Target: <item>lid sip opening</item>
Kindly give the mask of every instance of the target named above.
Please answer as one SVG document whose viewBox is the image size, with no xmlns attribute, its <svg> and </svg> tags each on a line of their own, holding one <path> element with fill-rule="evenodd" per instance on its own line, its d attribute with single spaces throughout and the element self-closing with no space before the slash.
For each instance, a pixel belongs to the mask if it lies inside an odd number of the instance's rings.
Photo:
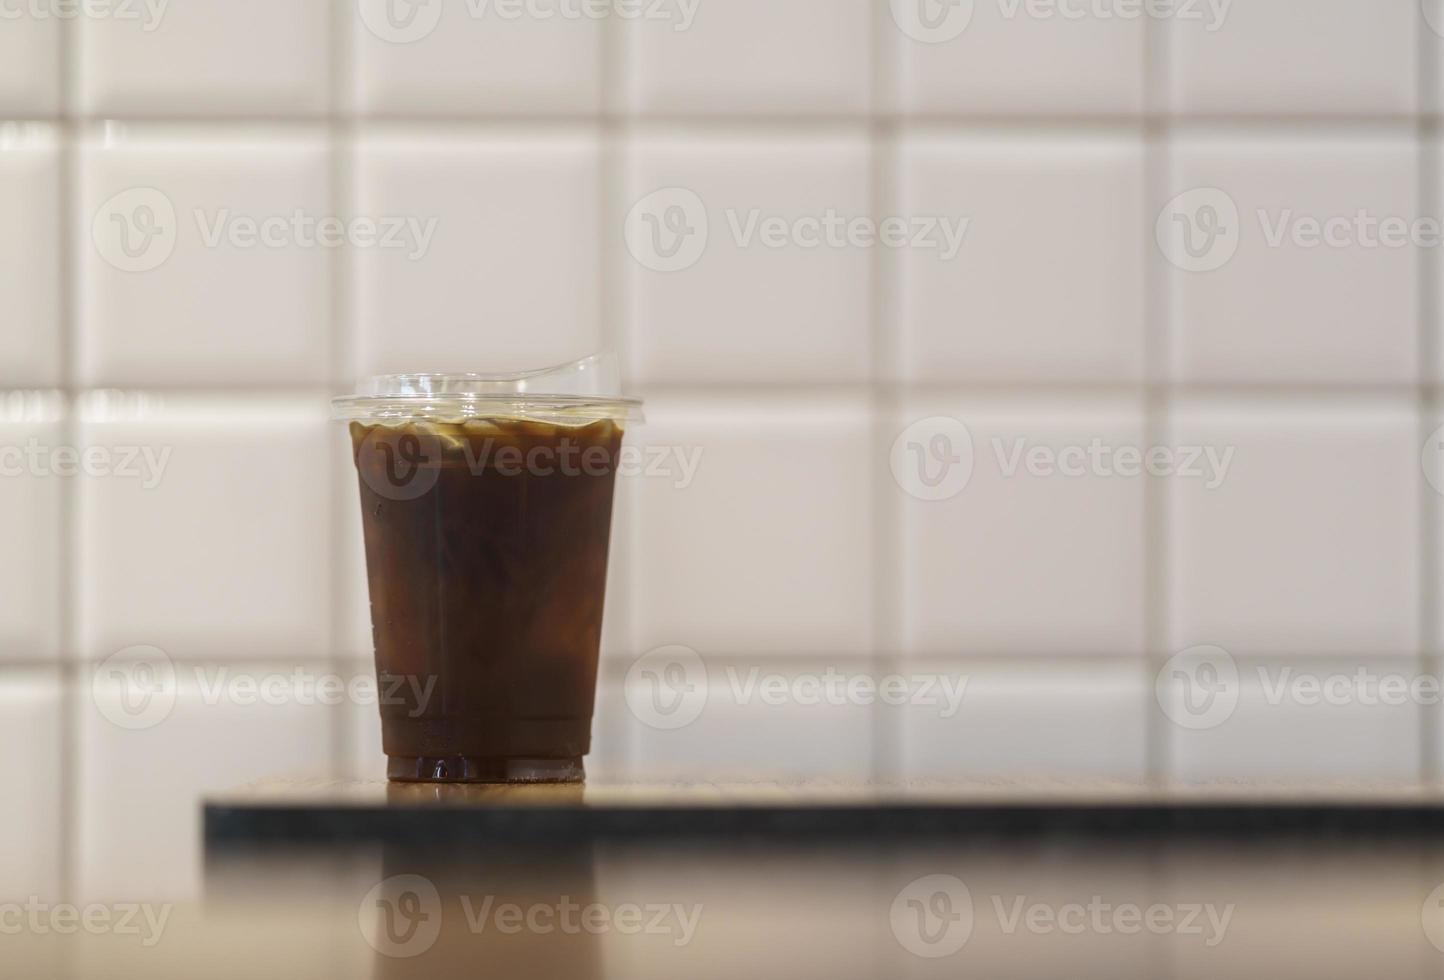
<svg viewBox="0 0 1444 980">
<path fill-rule="evenodd" d="M 479 418 L 512 418 L 578 426 L 599 421 L 644 422 L 641 400 L 622 397 L 620 375 L 615 353 L 603 352 L 564 364 L 538 370 L 501 374 L 454 373 L 450 374 L 417 373 L 376 376 L 361 380 L 355 394 L 332 399 L 332 420 L 398 424 L 413 421 L 461 422 Z"/>
</svg>

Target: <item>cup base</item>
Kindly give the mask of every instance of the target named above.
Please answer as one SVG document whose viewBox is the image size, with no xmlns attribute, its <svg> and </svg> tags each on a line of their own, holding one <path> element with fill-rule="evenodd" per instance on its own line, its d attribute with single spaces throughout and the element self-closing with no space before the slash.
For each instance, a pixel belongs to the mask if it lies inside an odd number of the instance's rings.
<svg viewBox="0 0 1444 980">
<path fill-rule="evenodd" d="M 467 756 L 429 757 L 393 756 L 388 756 L 388 780 L 398 782 L 447 783 L 531 783 L 572 784 L 584 782 L 585 774 L 582 758 L 542 759 Z"/>
</svg>

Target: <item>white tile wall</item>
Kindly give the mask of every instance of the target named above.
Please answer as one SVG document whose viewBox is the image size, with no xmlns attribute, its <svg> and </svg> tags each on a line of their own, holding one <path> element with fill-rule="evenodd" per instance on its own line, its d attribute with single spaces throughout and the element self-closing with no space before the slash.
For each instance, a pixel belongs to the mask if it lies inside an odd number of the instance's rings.
<svg viewBox="0 0 1444 980">
<path fill-rule="evenodd" d="M 518 6 L 471 0 L 443 0 L 418 11 L 414 23 L 393 28 L 386 2 L 367 0 L 359 6 L 364 16 L 351 20 L 354 49 L 354 99 L 357 110 L 370 115 L 411 116 L 453 116 L 459 113 L 498 115 L 565 115 L 595 112 L 599 106 L 603 37 L 602 24 L 594 19 L 557 17 L 547 20 L 511 15 Z M 406 10 L 396 6 L 397 21 L 404 18 Z"/>
<path fill-rule="evenodd" d="M 871 214 L 869 148 L 861 131 L 846 129 L 807 138 L 680 133 L 638 139 L 632 149 L 626 206 L 639 216 L 668 217 L 658 192 L 692 194 L 696 232 L 704 249 L 689 268 L 657 270 L 651 235 L 665 248 L 674 232 L 667 224 L 645 226 L 646 243 L 628 247 L 627 271 L 634 291 L 629 321 L 632 332 L 633 374 L 640 382 L 856 382 L 870 377 L 871 345 L 869 307 L 871 260 L 866 250 L 785 243 L 777 247 L 763 244 L 764 224 L 826 219 L 829 211 L 848 220 Z"/>
<path fill-rule="evenodd" d="M 382 129 L 361 139 L 356 149 L 356 212 L 379 217 L 410 216 L 424 224 L 435 218 L 434 233 L 425 251 L 418 236 L 410 248 L 357 250 L 355 302 L 360 374 L 418 371 L 501 370 L 549 365 L 582 356 L 600 347 L 599 286 L 596 259 L 600 198 L 597 137 L 592 130 L 479 132 Z M 515 263 L 519 254 L 538 256 L 536 263 Z"/>
<path fill-rule="evenodd" d="M 706 678 L 696 678 L 705 696 L 696 719 L 675 729 L 650 726 L 630 711 L 622 718 L 630 739 L 630 770 L 644 778 L 656 780 L 690 780 L 705 772 L 712 779 L 789 779 L 866 780 L 872 771 L 872 713 L 866 704 L 828 704 L 820 686 L 825 682 L 822 670 L 787 660 L 731 658 L 702 654 Z M 626 679 L 625 701 L 645 704 L 652 692 L 644 678 L 633 676 Z"/>
<path fill-rule="evenodd" d="M 60 315 L 61 290 L 60 185 L 60 141 L 54 127 L 38 123 L 0 123 L 0 226 L 27 231 L 0 237 L 0 295 L 6 296 L 6 313 L 0 321 L 0 383 L 16 387 L 51 387 L 59 383 L 61 370 Z"/>
<path fill-rule="evenodd" d="M 700 462 L 689 484 L 678 474 L 644 480 L 636 495 L 634 560 L 631 583 L 634 648 L 642 652 L 665 644 L 683 644 L 713 656 L 808 652 L 824 659 L 867 655 L 871 648 L 873 570 L 870 558 L 871 432 L 865 400 L 845 395 L 752 397 L 654 398 L 642 444 L 701 451 Z"/>
<path fill-rule="evenodd" d="M 7 18 L 6 29 L 0 36 L 0 112 L 11 118 L 45 117 L 55 114 L 60 107 L 61 79 L 61 22 L 55 18 L 22 17 Z"/>
<path fill-rule="evenodd" d="M 80 437 L 83 444 L 150 454 L 137 459 L 138 477 L 83 478 L 78 491 L 78 639 L 80 655 L 98 659 L 135 644 L 155 645 L 177 658 L 256 659 L 323 657 L 329 654 L 330 636 L 330 459 L 326 405 L 321 397 L 236 398 L 165 395 L 149 406 L 112 408 L 100 401 L 81 418 Z"/>
<path fill-rule="evenodd" d="M 30 464 L 0 479 L 0 531 L 13 559 L 0 570 L 0 696 L 26 705 L 0 719 L 57 748 L 59 764 L 15 773 L 28 805 L 0 816 L 24 830 L 51 828 L 32 851 L 0 847 L 0 869 L 43 886 L 65 866 L 87 891 L 192 888 L 194 867 L 154 861 L 168 841 L 193 839 L 198 794 L 290 765 L 345 775 L 377 771 L 374 710 L 212 709 L 186 693 L 170 722 L 132 739 L 93 711 L 85 665 L 126 645 L 156 644 L 185 664 L 363 666 L 370 651 L 352 469 L 324 399 L 363 372 L 531 367 L 615 345 L 650 410 L 639 446 L 704 450 L 693 483 L 633 476 L 621 490 L 594 771 L 615 776 L 747 774 L 1229 779 L 1438 778 L 1437 721 L 1417 711 L 1279 709 L 1246 692 L 1234 723 L 1196 735 L 1157 718 L 1148 673 L 1184 645 L 1216 642 L 1247 663 L 1412 663 L 1440 653 L 1440 502 L 1421 477 L 1421 444 L 1440 418 L 1439 255 L 1412 247 L 1268 247 L 1257 215 L 1417 220 L 1443 197 L 1437 132 L 1417 110 L 1444 47 L 1413 0 L 1261 0 L 1229 6 L 1223 24 L 1038 15 L 1048 4 L 959 3 L 932 27 L 908 19 L 908 0 L 740 0 L 661 3 L 664 20 L 510 17 L 516 5 L 434 2 L 392 21 L 385 2 L 173 2 L 159 24 L 21 16 L 0 33 L 0 464 L 26 445 L 170 450 L 162 482 L 39 475 Z M 833 667 L 874 674 L 917 662 L 976 674 L 974 710 L 946 723 L 901 711 L 716 704 L 681 735 L 650 730 L 626 709 L 625 674 L 636 655 L 667 642 L 792 677 Z M 992 438 L 1043 445 L 1208 443 L 1236 449 L 1228 480 L 1001 476 Z M 969 219 L 968 234 L 951 262 L 928 250 L 737 243 L 753 214 L 768 227 L 835 218 Z M 965 490 L 938 503 L 909 497 L 888 473 L 889 450 L 907 422 L 942 414 L 971 428 L 976 472 Z M 244 225 L 299 214 L 305 219 L 436 221 L 424 255 L 377 247 L 245 246 Z M 1186 220 L 1196 253 L 1162 251 L 1177 241 Z M 224 214 L 227 233 L 212 247 L 202 236 Z"/>
<path fill-rule="evenodd" d="M 7 599 L 0 607 L 0 662 L 53 660 L 60 653 L 62 579 L 61 563 L 62 479 L 48 468 L 28 472 L 23 456 L 7 454 L 0 483 L 0 535 L 7 543 L 8 560 L 0 564 L 0 591 Z M 2 409 L 9 415 L 0 422 L 0 436 L 5 446 L 24 451 L 33 447 L 40 452 L 62 444 L 62 424 L 52 399 L 41 398 Z"/>
<path fill-rule="evenodd" d="M 1377 383 L 1407 384 L 1418 376 L 1418 250 L 1402 241 L 1387 246 L 1381 224 L 1355 232 L 1353 222 L 1362 211 L 1368 221 L 1413 220 L 1421 214 L 1418 196 L 1418 145 L 1406 135 L 1297 134 L 1285 136 L 1242 134 L 1182 136 L 1172 148 L 1173 170 L 1167 198 L 1203 187 L 1221 191 L 1220 206 L 1237 208 L 1237 235 L 1216 240 L 1213 268 L 1200 271 L 1172 268 L 1174 377 L 1181 380 L 1206 382 Z M 1333 241 L 1361 243 L 1338 248 L 1308 234 L 1333 221 Z M 1204 228 L 1195 226 L 1196 243 L 1202 248 Z M 1224 209 L 1224 222 L 1236 220 Z"/>
<path fill-rule="evenodd" d="M 294 214 L 323 215 L 330 212 L 328 150 L 319 129 L 117 126 L 88 133 L 82 145 L 80 197 L 75 238 L 80 272 L 79 363 L 82 381 L 97 386 L 280 384 L 328 384 L 330 347 L 330 257 L 325 250 L 292 244 L 289 231 L 274 248 L 258 237 L 245 237 L 248 224 L 290 220 Z M 128 248 L 137 257 L 133 267 L 126 257 Z"/>
<path fill-rule="evenodd" d="M 1411 406 L 1399 400 L 1344 399 L 1336 402 L 1197 401 L 1178 405 L 1170 426 L 1173 443 L 1235 453 L 1224 481 L 1213 489 L 1203 480 L 1177 481 L 1170 486 L 1170 648 L 1180 650 L 1198 643 L 1218 644 L 1236 655 L 1338 654 L 1402 656 L 1419 651 L 1421 497 L 1427 490 L 1418 467 L 1419 426 Z"/>
<path fill-rule="evenodd" d="M 730 0 L 719 4 L 680 2 L 652 6 L 670 16 L 639 16 L 624 23 L 626 82 L 632 108 L 641 113 L 663 115 L 756 113 L 843 114 L 864 112 L 869 104 L 872 11 L 867 0 Z M 686 12 L 694 11 L 689 27 Z"/>
<path fill-rule="evenodd" d="M 923 501 L 890 486 L 901 515 L 901 574 L 897 583 L 906 653 L 942 656 L 1017 654 L 1141 655 L 1145 646 L 1144 479 L 1104 475 L 1066 477 L 1030 472 L 1025 459 L 1041 447 L 1056 452 L 1097 443 L 1112 448 L 1143 444 L 1143 408 L 1135 398 L 1110 396 L 999 396 L 989 399 L 961 392 L 952 397 L 913 398 L 888 434 L 887 443 L 919 420 L 942 417 L 960 421 L 971 436 L 973 465 L 971 480 L 949 499 Z"/>
<path fill-rule="evenodd" d="M 1238 659 L 1238 682 L 1231 708 L 1213 727 L 1172 730 L 1171 771 L 1180 783 L 1310 782 L 1323 785 L 1372 783 L 1409 784 L 1417 780 L 1420 769 L 1419 716 L 1423 709 L 1406 696 L 1396 703 L 1392 696 L 1353 697 L 1358 673 L 1365 669 L 1375 692 L 1408 689 L 1427 675 L 1418 659 L 1291 659 Z"/>
<path fill-rule="evenodd" d="M 253 682 L 259 691 L 286 692 L 273 678 L 289 683 L 301 669 L 316 677 L 330 668 L 325 665 L 263 660 L 240 663 L 176 663 L 172 710 L 147 728 L 128 728 L 115 724 L 117 689 L 101 683 L 91 698 L 90 671 L 81 671 L 85 697 L 78 711 L 79 745 L 78 805 L 75 850 L 79 876 L 73 887 L 88 901 L 195 899 L 201 894 L 200 794 L 230 790 L 258 779 L 312 774 L 330 769 L 334 707 L 305 702 L 304 697 L 252 694 L 245 684 Z"/>
<path fill-rule="evenodd" d="M 178 3 L 129 5 L 125 16 L 75 18 L 79 110 L 93 116 L 307 115 L 325 111 L 330 87 L 330 32 L 333 0 L 250 0 L 242 5 L 220 0 L 192 0 Z"/>
<path fill-rule="evenodd" d="M 1022 2 L 999 1 L 955 6 L 948 13 L 935 40 L 919 40 L 887 28 L 898 57 L 898 107 L 905 113 L 920 115 L 960 114 L 1003 117 L 1010 115 L 1125 115 L 1143 110 L 1145 97 L 1147 22 L 1141 18 L 1069 18 L 1058 4 L 1054 15 L 1042 18 L 1022 14 Z M 947 18 L 954 18 L 961 31 L 949 26 Z"/>
<path fill-rule="evenodd" d="M 61 884 L 61 855 L 65 843 L 60 832 L 63 817 L 60 786 L 55 777 L 55 760 L 62 757 L 61 681 L 57 672 L 21 669 L 0 674 L 0 736 L 10 748 L 4 767 L 7 792 L 0 797 L 0 833 L 5 841 L 24 844 L 0 847 L 0 889 L 9 901 L 22 901 L 31 896 L 55 896 Z"/>
<path fill-rule="evenodd" d="M 1177 18 L 1169 22 L 1174 106 L 1181 113 L 1205 115 L 1296 114 L 1407 114 L 1417 107 L 1417 36 L 1422 27 L 1421 4 L 1412 0 L 1377 0 L 1365 4 L 1349 0 L 1257 0 L 1232 4 L 1221 21 L 1211 13 L 1196 19 Z"/>
<path fill-rule="evenodd" d="M 1140 662 L 1079 662 L 1063 665 L 1026 658 L 1010 662 L 915 659 L 909 661 L 903 675 L 932 677 L 962 688 L 960 707 L 954 714 L 945 697 L 942 704 L 916 703 L 892 709 L 903 716 L 902 769 L 911 780 L 973 780 L 1026 783 L 1033 780 L 1059 781 L 1099 779 L 1140 784 L 1147 775 L 1145 670 Z"/>
<path fill-rule="evenodd" d="M 890 312 L 900 326 L 904 378 L 921 381 L 1125 381 L 1138 379 L 1143 368 L 1145 242 L 1141 240 L 1144 145 L 1138 135 L 1072 136 L 964 131 L 923 133 L 900 144 L 901 214 L 969 221 L 965 241 L 955 258 L 933 249 L 911 249 L 901 255 L 897 309 Z"/>
</svg>

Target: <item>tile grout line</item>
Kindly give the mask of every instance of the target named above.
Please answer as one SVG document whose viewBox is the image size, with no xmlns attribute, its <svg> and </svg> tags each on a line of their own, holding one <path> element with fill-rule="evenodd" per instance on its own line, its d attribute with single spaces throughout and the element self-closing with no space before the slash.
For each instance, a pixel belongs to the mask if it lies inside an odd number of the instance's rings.
<svg viewBox="0 0 1444 980">
<path fill-rule="evenodd" d="M 1439 589 L 1440 585 L 1440 501 L 1426 479 L 1419 480 L 1420 499 L 1419 560 L 1421 672 L 1438 677 L 1441 670 Z M 1425 22 L 1420 28 L 1417 73 L 1420 117 L 1416 127 L 1418 174 L 1419 213 L 1438 215 L 1441 201 L 1437 128 L 1427 116 L 1435 107 L 1440 71 L 1438 40 Z M 1421 448 L 1435 429 L 1440 405 L 1438 390 L 1426 381 L 1436 374 L 1441 352 L 1438 329 L 1440 286 L 1437 259 L 1428 249 L 1420 249 L 1417 254 L 1419 335 L 1418 344 L 1420 386 L 1418 390 L 1419 442 Z M 1420 781 L 1428 786 L 1441 780 L 1440 705 L 1420 708 Z"/>
<path fill-rule="evenodd" d="M 60 499 L 56 565 L 58 588 L 58 618 L 61 752 L 59 885 L 63 895 L 77 895 L 79 886 L 78 837 L 80 824 L 81 760 L 80 732 L 79 633 L 76 616 L 80 607 L 79 545 L 78 526 L 79 493 L 75 481 L 65 481 L 57 491 Z M 61 383 L 65 397 L 64 438 L 67 445 L 78 445 L 79 431 L 75 405 L 79 379 L 79 237 L 75 231 L 80 195 L 80 145 L 75 113 L 79 59 L 74 47 L 78 42 L 74 21 L 61 21 L 58 31 L 58 108 L 60 128 L 58 246 L 60 250 L 59 289 L 59 342 L 61 362 Z"/>
<path fill-rule="evenodd" d="M 331 6 L 328 111 L 326 124 L 331 210 L 340 217 L 349 214 L 354 190 L 351 126 L 342 108 L 350 109 L 350 83 L 354 76 L 354 57 L 347 3 L 337 2 Z M 349 440 L 349 435 L 328 421 L 326 437 L 329 534 L 330 641 L 328 666 L 343 677 L 347 658 L 341 646 L 346 633 L 342 600 L 348 585 L 342 543 L 347 527 L 341 504 L 348 475 L 337 440 Z M 337 249 L 330 258 L 330 386 L 333 390 L 353 383 L 356 332 L 349 289 L 354 281 L 352 259 L 348 249 Z M 330 763 L 333 776 L 344 779 L 352 753 L 350 720 L 355 706 L 343 703 L 340 710 L 331 713 Z"/>
<path fill-rule="evenodd" d="M 870 482 L 870 600 L 872 604 L 872 638 L 869 660 L 875 677 L 881 677 L 903 663 L 899 610 L 900 566 L 896 558 L 900 547 L 898 501 L 889 485 L 890 424 L 898 415 L 898 401 L 883 380 L 884 371 L 891 372 L 895 364 L 889 353 L 888 299 L 897 268 L 880 249 L 874 249 L 870 258 L 869 323 L 871 350 L 868 391 L 870 459 L 867 478 Z M 881 219 L 898 197 L 895 141 L 888 116 L 898 84 L 900 60 L 896 37 L 889 28 L 883 5 L 874 5 L 869 31 L 868 194 L 874 219 Z M 869 711 L 871 756 L 868 768 L 871 779 L 882 781 L 903 775 L 904 717 L 876 702 Z"/>
<path fill-rule="evenodd" d="M 1145 445 L 1162 445 L 1166 436 L 1168 404 L 1170 400 L 1169 335 L 1171 328 L 1171 277 L 1162 256 L 1151 244 L 1152 216 L 1167 190 L 1171 163 L 1171 134 L 1167 123 L 1155 123 L 1146 118 L 1140 122 L 1144 160 L 1142 227 L 1138 229 L 1144 260 L 1143 404 Z M 1166 484 L 1153 478 L 1145 482 L 1143 523 L 1144 623 L 1143 697 L 1145 782 L 1159 788 L 1170 782 L 1173 734 L 1155 699 L 1155 674 L 1168 646 L 1168 592 L 1169 536 Z M 1149 18 L 1144 31 L 1144 110 L 1166 119 L 1169 97 L 1167 26 Z M 1151 99 L 1165 100 L 1159 105 L 1148 104 Z"/>
</svg>

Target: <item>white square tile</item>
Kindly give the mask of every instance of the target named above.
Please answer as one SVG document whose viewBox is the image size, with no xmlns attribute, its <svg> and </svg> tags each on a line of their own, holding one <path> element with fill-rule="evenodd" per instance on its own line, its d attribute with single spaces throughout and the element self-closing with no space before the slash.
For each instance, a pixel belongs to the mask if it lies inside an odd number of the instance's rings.
<svg viewBox="0 0 1444 980">
<path fill-rule="evenodd" d="M 1169 202 L 1159 210 L 1159 242 L 1168 242 L 1173 328 L 1173 369 L 1178 379 L 1203 382 L 1410 383 L 1417 377 L 1417 249 L 1409 244 L 1408 226 L 1421 218 L 1417 196 L 1417 147 L 1404 137 L 1325 136 L 1276 138 L 1189 138 L 1176 144 Z M 1333 245 L 1322 240 L 1321 229 L 1329 229 Z M 1399 228 L 1384 227 L 1386 219 L 1401 223 Z"/>
<path fill-rule="evenodd" d="M 1152 694 L 1145 688 L 1144 664 L 1095 661 L 1064 662 L 1023 659 L 1013 663 L 911 660 L 903 671 L 904 676 L 936 678 L 937 688 L 963 692 L 960 703 L 954 693 L 937 704 L 911 704 L 891 709 L 902 713 L 903 777 L 910 779 L 1015 779 L 1025 784 L 1030 780 L 1095 779 L 1142 781 L 1146 774 L 1147 713 Z"/>
<path fill-rule="evenodd" d="M 320 676 L 329 668 L 309 668 L 290 662 L 204 665 L 171 663 L 169 674 L 156 660 L 158 682 L 145 714 L 125 711 L 126 677 L 104 672 L 96 684 L 90 671 L 82 671 L 82 700 L 79 711 L 79 758 L 76 857 L 79 890 L 85 901 L 196 899 L 201 893 L 201 803 L 206 794 L 233 791 L 261 778 L 326 777 L 331 773 L 333 708 L 314 701 L 315 688 L 305 682 Z"/>
<path fill-rule="evenodd" d="M 4 30 L 0 32 L 0 116 L 15 118 L 50 117 L 60 112 L 60 85 L 61 21 L 53 16 L 34 16 L 37 5 L 22 4 L 7 7 Z M 45 5 L 38 5 L 38 9 L 45 10 Z"/>
<path fill-rule="evenodd" d="M 249 0 L 240 4 L 222 0 L 193 0 L 169 3 L 152 1 L 125 5 L 133 14 L 105 17 L 81 17 L 75 21 L 78 43 L 80 106 L 93 116 L 246 114 L 313 114 L 326 110 L 329 95 L 331 0 Z"/>
<path fill-rule="evenodd" d="M 902 213 L 969 220 L 964 246 L 950 262 L 931 251 L 905 250 L 898 256 L 898 306 L 890 312 L 900 327 L 902 368 L 907 378 L 926 381 L 987 380 L 1130 380 L 1141 375 L 1144 319 L 1143 156 L 1141 140 L 980 134 L 970 137 L 923 133 L 905 140 L 901 149 Z"/>
<path fill-rule="evenodd" d="M 1168 22 L 1174 110 L 1191 114 L 1396 114 L 1413 112 L 1417 101 L 1417 32 L 1422 26 L 1419 0 L 1253 0 L 1231 4 L 1220 28 L 1213 14 L 1194 20 L 1176 18 Z"/>
<path fill-rule="evenodd" d="M 319 131 L 240 131 L 145 129 L 128 136 L 121 130 L 94 135 L 84 146 L 81 200 L 75 222 L 80 254 L 80 369 L 85 382 L 105 385 L 218 384 L 261 386 L 329 381 L 331 256 L 315 235 L 315 223 L 335 214 L 329 200 L 328 149 Z"/>
<path fill-rule="evenodd" d="M 1366 658 L 1262 660 L 1239 658 L 1208 679 L 1215 699 L 1203 714 L 1164 714 L 1185 719 L 1185 725 L 1172 725 L 1168 738 L 1174 779 L 1184 782 L 1353 783 L 1415 783 L 1420 775 L 1420 700 L 1439 679 L 1426 680 L 1420 661 Z M 1166 703 L 1176 705 L 1185 692 L 1175 686 Z"/>
<path fill-rule="evenodd" d="M 57 675 L 31 670 L 0 670 L 0 737 L 12 748 L 3 769 L 7 790 L 0 798 L 0 890 L 7 900 L 23 900 L 30 895 L 55 897 L 60 887 L 61 835 L 61 787 L 62 771 L 61 692 Z"/>
<path fill-rule="evenodd" d="M 159 406 L 140 411 L 126 407 L 107 409 L 101 400 L 82 419 L 82 444 L 123 450 L 136 447 L 151 454 L 131 463 L 141 476 L 84 477 L 79 490 L 79 620 L 81 655 L 97 659 L 134 644 L 156 645 L 175 658 L 327 656 L 331 625 L 329 444 L 326 406 L 320 397 L 187 397 L 167 395 Z"/>
<path fill-rule="evenodd" d="M 819 236 L 820 245 L 805 244 L 785 233 L 776 241 L 766 238 L 766 228 L 803 227 L 799 222 L 870 217 L 869 150 L 861 136 L 837 135 L 807 139 L 750 139 L 693 135 L 639 140 L 632 163 L 625 262 L 633 288 L 634 374 L 643 381 L 658 382 L 865 381 L 870 370 L 870 315 L 871 251 L 839 237 Z M 685 214 L 688 228 L 701 238 L 678 234 L 671 221 Z M 665 257 L 679 247 L 685 269 Z"/>
<path fill-rule="evenodd" d="M 643 446 L 672 450 L 698 462 L 690 480 L 675 463 L 664 476 L 643 477 L 637 494 L 635 560 L 632 576 L 633 637 L 638 651 L 679 642 L 707 654 L 805 653 L 831 656 L 868 653 L 871 648 L 871 433 L 865 400 L 860 396 L 770 397 L 749 396 L 648 401 L 649 422 L 638 440 Z"/>
<path fill-rule="evenodd" d="M 1213 447 L 1218 454 L 1234 453 L 1224 480 L 1212 490 L 1200 480 L 1169 483 L 1171 649 L 1180 650 L 1198 643 L 1217 644 L 1238 657 L 1300 654 L 1407 655 L 1417 653 L 1419 606 L 1418 566 L 1422 481 L 1418 425 L 1408 404 L 1341 401 L 1334 404 L 1198 401 L 1177 405 L 1171 421 L 1171 439 L 1178 445 Z"/>
<path fill-rule="evenodd" d="M 356 102 L 363 113 L 455 115 L 468 112 L 493 114 L 590 113 L 599 107 L 603 21 L 586 15 L 589 6 L 578 4 L 527 5 L 503 0 L 441 0 L 417 10 L 415 19 L 407 19 L 408 8 L 379 0 L 366 0 L 347 9 L 353 20 L 356 67 Z M 553 12 L 551 17 L 532 16 L 529 10 Z"/>
<path fill-rule="evenodd" d="M 1147 478 L 1127 452 L 1146 448 L 1141 404 L 1124 397 L 1050 395 L 913 399 L 894 427 L 895 500 L 901 509 L 902 571 L 899 585 L 906 652 L 935 655 L 1056 654 L 1139 655 L 1144 643 L 1144 504 Z M 936 419 L 955 420 L 945 428 Z"/>
<path fill-rule="evenodd" d="M 935 29 L 920 29 L 917 22 L 894 15 L 885 22 L 899 53 L 900 106 L 906 113 L 961 113 L 1002 115 L 1015 113 L 1062 114 L 1119 114 L 1140 112 L 1144 104 L 1146 18 L 1066 16 L 1064 11 L 1083 7 L 1003 1 L 949 6 Z M 890 4 L 892 11 L 904 11 L 915 5 L 914 0 Z"/>
<path fill-rule="evenodd" d="M 55 130 L 41 125 L 0 123 L 0 230 L 0 294 L 6 298 L 6 314 L 0 318 L 0 386 L 41 387 L 58 385 L 61 379 L 60 346 L 60 148 Z"/>
<path fill-rule="evenodd" d="M 344 707 L 344 746 L 340 776 L 347 779 L 370 780 L 385 780 L 388 762 L 382 746 L 382 730 L 379 704 L 348 701 Z M 342 662 L 340 674 L 349 682 L 374 684 L 376 675 L 374 660 L 348 659 Z"/>
<path fill-rule="evenodd" d="M 817 667 L 707 655 L 684 666 L 684 690 L 666 688 L 672 678 L 664 663 L 647 658 L 627 674 L 625 696 L 632 755 L 626 776 L 639 781 L 694 779 L 701 773 L 715 780 L 867 779 L 872 768 L 872 729 L 875 706 L 847 699 L 848 684 L 872 679 L 863 660 L 854 667 L 817 661 Z M 668 707 L 675 701 L 676 711 L 658 713 L 657 706 Z"/>
<path fill-rule="evenodd" d="M 413 217 L 424 225 L 434 219 L 433 234 L 425 251 L 370 250 L 357 256 L 357 275 L 360 373 L 490 371 L 537 367 L 572 360 L 602 347 L 599 318 L 599 210 L 598 143 L 590 131 L 556 134 L 515 131 L 489 134 L 388 132 L 363 139 L 359 149 L 357 181 L 360 212 Z"/>
<path fill-rule="evenodd" d="M 730 0 L 716 4 L 689 2 L 641 5 L 666 16 L 645 16 L 625 20 L 630 96 L 634 110 L 644 113 L 848 113 L 865 111 L 869 102 L 872 7 L 866 0 Z"/>
<path fill-rule="evenodd" d="M 55 473 L 58 449 L 65 446 L 61 399 L 57 394 L 10 393 L 0 396 L 0 535 L 7 543 L 7 560 L 0 564 L 0 594 L 6 597 L 0 605 L 0 661 L 49 659 L 60 654 L 60 568 L 62 503 L 66 500 L 65 475 Z M 68 465 L 63 457 L 58 460 L 62 467 Z"/>
</svg>

